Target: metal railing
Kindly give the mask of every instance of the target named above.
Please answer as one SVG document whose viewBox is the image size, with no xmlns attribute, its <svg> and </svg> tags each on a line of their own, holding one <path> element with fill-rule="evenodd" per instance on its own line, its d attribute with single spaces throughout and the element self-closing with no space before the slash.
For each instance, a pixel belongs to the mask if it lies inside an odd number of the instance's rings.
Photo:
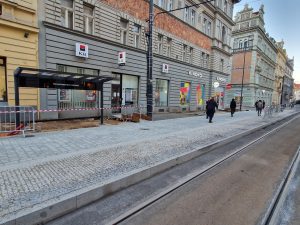
<svg viewBox="0 0 300 225">
<path fill-rule="evenodd" d="M 33 107 L 27 106 L 0 106 L 0 134 L 4 134 L 5 136 L 9 136 L 16 135 L 22 133 L 25 138 L 25 132 L 28 131 L 34 131 L 35 129 L 35 111 Z M 19 123 L 17 123 L 17 119 L 19 116 Z"/>
</svg>

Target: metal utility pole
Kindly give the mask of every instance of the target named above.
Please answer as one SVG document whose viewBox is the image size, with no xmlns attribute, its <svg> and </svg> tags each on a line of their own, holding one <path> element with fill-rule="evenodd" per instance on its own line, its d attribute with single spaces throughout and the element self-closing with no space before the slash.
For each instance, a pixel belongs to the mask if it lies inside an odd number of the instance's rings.
<svg viewBox="0 0 300 225">
<path fill-rule="evenodd" d="M 150 0 L 149 3 L 149 23 L 148 42 L 147 61 L 147 89 L 146 93 L 147 99 L 147 116 L 148 116 L 150 120 L 152 120 L 153 108 L 153 86 L 152 81 L 153 63 L 153 59 L 152 44 L 153 30 L 154 10 L 154 5 L 153 0 Z"/>
</svg>

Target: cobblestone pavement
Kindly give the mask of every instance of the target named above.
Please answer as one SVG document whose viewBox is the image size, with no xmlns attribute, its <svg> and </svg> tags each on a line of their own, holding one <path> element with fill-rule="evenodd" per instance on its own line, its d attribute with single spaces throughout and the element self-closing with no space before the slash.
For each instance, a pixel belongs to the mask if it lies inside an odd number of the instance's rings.
<svg viewBox="0 0 300 225">
<path fill-rule="evenodd" d="M 255 112 L 244 112 L 236 113 L 232 119 L 229 114 L 216 114 L 212 125 L 203 117 L 193 117 L 151 122 L 145 121 L 137 124 L 127 123 L 116 126 L 102 126 L 98 128 L 89 128 L 59 132 L 39 133 L 34 137 L 30 138 L 19 137 L 0 139 L 0 218 L 7 218 L 23 210 L 32 210 L 42 205 L 46 206 L 58 200 L 64 195 L 75 194 L 79 190 L 97 184 L 105 184 L 111 179 L 131 173 L 136 170 L 149 166 L 200 147 L 220 139 L 228 137 L 291 114 L 293 110 L 288 110 L 274 115 L 270 118 L 257 117 Z"/>
</svg>

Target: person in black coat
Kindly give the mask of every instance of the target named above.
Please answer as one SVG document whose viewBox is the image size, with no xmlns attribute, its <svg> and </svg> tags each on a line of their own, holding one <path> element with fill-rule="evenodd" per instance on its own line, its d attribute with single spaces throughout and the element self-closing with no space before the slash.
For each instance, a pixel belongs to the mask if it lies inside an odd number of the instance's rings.
<svg viewBox="0 0 300 225">
<path fill-rule="evenodd" d="M 207 108 L 207 114 L 209 118 L 209 123 L 212 123 L 212 119 L 214 115 L 216 107 L 217 109 L 218 107 L 218 106 L 214 99 L 214 97 L 212 97 L 207 103 L 206 110 Z"/>
<path fill-rule="evenodd" d="M 231 113 L 231 117 L 233 117 L 234 112 L 235 114 L 236 107 L 236 103 L 234 99 L 233 98 L 230 104 Z"/>
</svg>

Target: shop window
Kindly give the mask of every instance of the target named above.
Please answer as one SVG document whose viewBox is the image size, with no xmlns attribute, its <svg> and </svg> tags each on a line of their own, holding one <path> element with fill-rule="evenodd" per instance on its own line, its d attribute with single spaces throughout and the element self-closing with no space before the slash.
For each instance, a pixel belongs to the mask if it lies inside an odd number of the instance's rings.
<svg viewBox="0 0 300 225">
<path fill-rule="evenodd" d="M 138 77 L 136 76 L 126 75 L 122 75 L 122 105 L 138 106 L 136 105 L 138 105 L 139 81 Z"/>
<path fill-rule="evenodd" d="M 140 28 L 141 28 L 138 24 L 134 24 L 133 29 L 133 46 L 137 48 L 139 47 L 140 43 Z"/>
<path fill-rule="evenodd" d="M 166 107 L 168 106 L 168 102 L 169 86 L 169 82 L 168 80 L 156 79 L 156 83 L 155 98 L 155 106 L 158 107 Z"/>
<path fill-rule="evenodd" d="M 73 0 L 61 0 L 61 25 L 67 28 L 73 29 L 73 10 L 74 12 Z"/>
<path fill-rule="evenodd" d="M 120 31 L 121 43 L 125 45 L 127 44 L 127 40 L 128 28 L 128 22 L 129 24 L 128 20 L 122 19 L 121 17 L 120 24 Z"/>
<path fill-rule="evenodd" d="M 83 7 L 84 26 L 84 32 L 89 34 L 93 34 L 94 32 L 94 7 L 86 4 L 84 4 Z"/>
<path fill-rule="evenodd" d="M 98 106 L 97 101 L 97 91 L 95 90 L 80 90 L 62 89 L 58 89 L 58 108 L 61 109 L 83 108 L 93 108 Z M 69 66 L 63 65 L 58 65 L 57 69 L 59 71 L 73 73 L 89 75 L 94 76 L 98 76 L 99 74 L 99 70 Z"/>
<path fill-rule="evenodd" d="M 166 51 L 168 57 L 171 57 L 171 53 L 172 43 L 172 39 L 171 38 L 167 38 Z"/>
<path fill-rule="evenodd" d="M 198 84 L 196 87 L 196 91 L 197 97 L 196 95 L 197 101 L 197 105 L 200 106 L 204 106 L 205 104 L 204 105 L 205 101 L 205 84 Z"/>
<path fill-rule="evenodd" d="M 158 41 L 157 52 L 158 54 L 162 54 L 163 52 L 163 35 L 159 34 L 158 35 Z"/>
<path fill-rule="evenodd" d="M 7 77 L 6 79 L 6 74 L 5 59 L 4 58 L 0 58 L 0 101 L 7 101 L 7 87 L 6 83 Z"/>
<path fill-rule="evenodd" d="M 189 105 L 190 103 L 190 83 L 188 82 L 181 82 L 180 89 L 180 105 L 184 106 L 185 105 Z"/>
</svg>

